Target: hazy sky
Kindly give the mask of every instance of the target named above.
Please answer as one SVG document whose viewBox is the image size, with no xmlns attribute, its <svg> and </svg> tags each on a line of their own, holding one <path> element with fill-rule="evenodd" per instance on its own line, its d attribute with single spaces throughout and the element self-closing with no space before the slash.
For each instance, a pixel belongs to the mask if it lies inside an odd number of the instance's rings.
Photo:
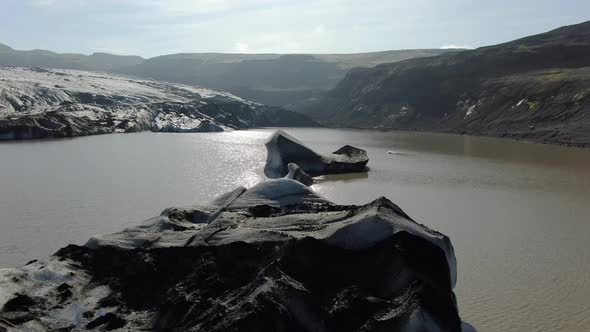
<svg viewBox="0 0 590 332">
<path fill-rule="evenodd" d="M 502 42 L 566 25 L 590 20 L 590 0 L 402 0 L 121 0 L 0 0 L 0 42 L 18 49 L 42 48 L 62 52 L 92 53 L 96 51 L 147 56 L 183 52 L 213 52 L 342 53 L 415 48 L 437 48 L 451 46 L 475 47 Z"/>
</svg>

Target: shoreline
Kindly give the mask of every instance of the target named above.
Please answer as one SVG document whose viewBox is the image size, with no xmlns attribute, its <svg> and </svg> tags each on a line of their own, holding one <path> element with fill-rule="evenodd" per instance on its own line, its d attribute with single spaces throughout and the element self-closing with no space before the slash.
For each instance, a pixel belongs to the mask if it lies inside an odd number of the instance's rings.
<svg viewBox="0 0 590 332">
<path fill-rule="evenodd" d="M 456 129 L 430 129 L 408 128 L 372 128 L 348 126 L 344 127 L 336 126 L 328 126 L 324 127 L 316 127 L 314 128 L 348 130 L 346 129 L 355 130 L 371 131 L 380 132 L 393 132 L 416 133 L 430 133 L 451 135 L 479 137 L 488 138 L 510 140 L 530 144 L 538 144 L 585 149 L 590 148 L 590 142 L 586 143 L 580 142 L 580 143 L 560 141 L 551 141 L 539 139 L 533 139 L 529 137 L 524 137 L 524 135 L 519 136 L 514 133 L 501 133 L 496 134 L 472 132 Z"/>
<path fill-rule="evenodd" d="M 29 141 L 34 142 L 50 141 L 66 139 L 73 139 L 81 137 L 120 134 L 155 133 L 178 134 L 196 134 L 219 133 L 237 131 L 243 131 L 263 129 L 287 129 L 291 128 L 302 129 L 316 129 L 339 130 L 352 130 L 372 132 L 389 132 L 412 133 L 425 133 L 475 137 L 507 140 L 529 144 L 547 145 L 587 150 L 590 146 L 590 143 L 580 143 L 559 141 L 557 142 L 520 136 L 515 134 L 505 133 L 495 135 L 486 133 L 466 132 L 461 130 L 445 129 L 419 129 L 415 128 L 409 129 L 385 128 L 348 127 L 330 126 L 318 126 L 314 127 L 308 126 L 268 127 L 262 127 L 242 128 L 229 130 L 221 132 L 184 132 L 162 131 L 153 131 L 149 130 L 133 132 L 92 133 L 87 135 L 83 135 L 56 137 L 48 137 L 17 139 L 0 139 L 0 144 L 9 144 L 13 142 L 17 142 L 24 143 Z"/>
</svg>

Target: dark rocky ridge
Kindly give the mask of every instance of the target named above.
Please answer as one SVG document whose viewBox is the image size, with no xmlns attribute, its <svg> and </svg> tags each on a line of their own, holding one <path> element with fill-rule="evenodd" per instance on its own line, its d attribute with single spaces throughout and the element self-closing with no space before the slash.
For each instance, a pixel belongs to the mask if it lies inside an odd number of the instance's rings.
<svg viewBox="0 0 590 332">
<path fill-rule="evenodd" d="M 167 132 L 207 132 L 270 126 L 316 126 L 315 122 L 303 115 L 274 107 L 270 107 L 245 100 L 225 92 L 178 84 L 134 79 L 126 77 L 69 70 L 51 70 L 36 68 L 0 67 L 0 139 L 21 139 L 76 136 L 149 130 Z"/>
<path fill-rule="evenodd" d="M 461 331 L 461 326 L 453 290 L 456 280 L 456 265 L 452 245 L 447 237 L 416 223 L 388 199 L 380 198 L 364 206 L 345 206 L 332 203 L 318 196 L 306 186 L 289 179 L 266 181 L 250 189 L 241 188 L 220 197 L 209 205 L 167 209 L 160 216 L 116 234 L 92 238 L 85 246 L 70 245 L 45 262 L 34 261 L 21 268 L 0 270 L 0 327 L 21 331 L 41 330 L 80 331 L 85 330 L 238 331 Z"/>
<path fill-rule="evenodd" d="M 304 111 L 326 124 L 337 126 L 388 129 L 430 130 L 517 138 L 540 142 L 586 146 L 590 145 L 590 51 L 590 21 L 502 44 L 427 58 L 413 59 L 391 64 L 384 64 L 371 68 L 359 68 L 351 70 L 335 89 Z"/>
</svg>

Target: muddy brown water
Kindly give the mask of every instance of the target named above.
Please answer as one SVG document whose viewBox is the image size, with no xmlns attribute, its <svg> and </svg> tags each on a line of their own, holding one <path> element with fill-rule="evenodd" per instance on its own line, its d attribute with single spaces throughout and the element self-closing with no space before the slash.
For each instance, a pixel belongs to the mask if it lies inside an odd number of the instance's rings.
<svg viewBox="0 0 590 332">
<path fill-rule="evenodd" d="M 319 129 L 287 129 L 290 133 L 318 151 L 330 152 L 348 143 L 368 150 L 370 173 L 320 177 L 312 188 L 335 202 L 346 204 L 364 204 L 380 196 L 386 196 L 398 204 L 414 219 L 450 236 L 456 251 L 459 276 L 456 291 L 462 319 L 481 331 L 587 331 L 590 324 L 590 175 L 590 150 L 524 143 L 500 139 L 439 134 Z M 33 258 L 44 257 L 69 243 L 82 243 L 93 234 L 114 232 L 155 215 L 168 206 L 192 204 L 206 200 L 240 185 L 251 186 L 262 179 L 261 172 L 266 153 L 263 144 L 272 129 L 208 134 L 164 134 L 148 133 L 86 137 L 66 139 L 0 143 L 0 267 L 18 266 Z"/>
</svg>

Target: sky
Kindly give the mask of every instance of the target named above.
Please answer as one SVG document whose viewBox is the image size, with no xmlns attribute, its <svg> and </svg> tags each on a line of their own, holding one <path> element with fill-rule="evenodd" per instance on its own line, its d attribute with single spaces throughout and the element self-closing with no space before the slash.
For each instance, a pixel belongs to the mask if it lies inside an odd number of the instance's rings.
<svg viewBox="0 0 590 332">
<path fill-rule="evenodd" d="M 550 30 L 562 26 L 590 20 L 590 1 L 586 0 L 403 0 L 142 0 L 0 0 L 0 42 L 16 49 L 47 49 L 59 52 L 91 53 L 98 52 L 139 55 L 149 57 L 166 54 L 187 52 L 278 53 L 351 53 L 398 49 L 463 47 L 472 48 L 499 43 Z"/>
</svg>

